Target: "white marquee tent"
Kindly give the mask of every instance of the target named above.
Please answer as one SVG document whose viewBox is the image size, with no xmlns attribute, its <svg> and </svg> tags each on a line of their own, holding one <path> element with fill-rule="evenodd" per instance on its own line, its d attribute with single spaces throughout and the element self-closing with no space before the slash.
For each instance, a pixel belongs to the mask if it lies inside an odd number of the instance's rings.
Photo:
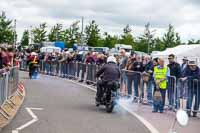
<svg viewBox="0 0 200 133">
<path fill-rule="evenodd" d="M 197 44 L 193 45 L 180 45 L 176 47 L 172 48 L 168 48 L 164 51 L 158 52 L 160 51 L 154 52 L 153 51 L 152 56 L 153 58 L 158 57 L 163 57 L 166 61 L 168 57 L 168 55 L 173 54 L 176 56 L 176 60 L 180 63 L 182 63 L 182 61 L 183 57 L 187 57 L 189 60 L 193 60 L 197 62 L 199 65 L 200 63 L 200 44 Z"/>
</svg>

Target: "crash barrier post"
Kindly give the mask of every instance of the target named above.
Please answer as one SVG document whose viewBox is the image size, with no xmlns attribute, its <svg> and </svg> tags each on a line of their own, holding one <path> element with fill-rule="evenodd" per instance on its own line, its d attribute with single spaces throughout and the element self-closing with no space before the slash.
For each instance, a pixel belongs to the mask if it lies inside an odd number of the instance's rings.
<svg viewBox="0 0 200 133">
<path fill-rule="evenodd" d="M 188 77 L 190 78 L 186 78 L 188 79 L 186 80 L 179 79 L 178 82 L 180 86 L 178 86 L 179 93 L 180 92 L 182 92 L 178 94 L 180 94 L 181 108 L 182 108 L 189 112 L 198 113 L 200 112 L 199 108 L 200 102 L 200 79 L 196 79 L 192 78 Z M 182 88 L 183 87 L 185 88 Z"/>
</svg>

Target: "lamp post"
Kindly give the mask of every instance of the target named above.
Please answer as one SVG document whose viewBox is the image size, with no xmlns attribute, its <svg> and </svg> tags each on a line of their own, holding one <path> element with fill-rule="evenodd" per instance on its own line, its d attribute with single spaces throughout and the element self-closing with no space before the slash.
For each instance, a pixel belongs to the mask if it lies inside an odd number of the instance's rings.
<svg viewBox="0 0 200 133">
<path fill-rule="evenodd" d="M 30 27 L 30 44 L 32 44 L 32 24 Z"/>
</svg>

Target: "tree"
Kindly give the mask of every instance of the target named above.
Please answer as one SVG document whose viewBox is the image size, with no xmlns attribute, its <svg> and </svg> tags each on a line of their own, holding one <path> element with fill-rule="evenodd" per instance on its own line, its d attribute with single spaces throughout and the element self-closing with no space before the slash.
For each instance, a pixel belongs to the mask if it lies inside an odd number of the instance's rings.
<svg viewBox="0 0 200 133">
<path fill-rule="evenodd" d="M 154 44 L 154 38 L 155 30 L 151 31 L 150 28 L 150 23 L 147 23 L 145 26 L 144 34 L 140 37 L 139 38 L 138 42 L 137 40 L 137 45 L 135 47 L 136 50 L 141 51 L 148 53 L 151 53 L 155 46 L 154 47 L 155 42 Z"/>
<path fill-rule="evenodd" d="M 24 46 L 28 46 L 29 44 L 29 31 L 27 30 L 26 29 L 23 33 L 23 35 L 21 41 L 21 45 Z"/>
<path fill-rule="evenodd" d="M 97 24 L 96 24 L 94 20 L 88 25 L 87 25 L 85 30 L 86 36 L 87 45 L 92 46 L 97 46 L 98 44 L 98 42 L 100 38 L 100 29 L 99 29 Z"/>
<path fill-rule="evenodd" d="M 67 32 L 68 34 L 68 44 L 71 48 L 74 44 L 80 44 L 81 42 L 81 34 L 79 30 L 80 29 L 78 23 L 79 25 L 79 21 L 75 21 L 75 23 L 74 21 Z"/>
<path fill-rule="evenodd" d="M 12 20 L 7 19 L 6 14 L 5 16 L 5 12 L 1 12 L 3 13 L 0 15 L 0 43 L 6 43 L 10 44 L 14 42 L 14 31 L 12 25 Z"/>
<path fill-rule="evenodd" d="M 63 39 L 62 36 L 61 31 L 62 33 L 62 24 L 56 24 L 56 25 L 51 28 L 53 29 L 51 29 L 49 34 L 48 35 L 48 40 L 52 42 L 57 41 L 61 41 Z"/>
<path fill-rule="evenodd" d="M 34 43 L 41 43 L 47 40 L 46 32 L 47 34 L 46 27 L 47 27 L 46 23 L 43 23 L 38 26 L 40 27 L 36 27 L 36 28 L 32 30 L 33 35 L 33 39 Z"/>
<path fill-rule="evenodd" d="M 168 29 L 167 33 L 165 33 L 162 39 L 163 42 L 165 46 L 165 48 L 169 48 L 177 46 L 181 44 L 181 42 L 179 34 L 175 32 L 175 31 L 174 27 L 170 24 L 168 28 Z"/>
<path fill-rule="evenodd" d="M 121 35 L 120 43 L 123 44 L 132 45 L 132 47 L 134 43 L 134 39 L 131 33 L 132 31 L 132 30 L 129 25 L 125 25 L 127 26 L 122 30 L 124 31 L 123 35 Z"/>
<path fill-rule="evenodd" d="M 106 32 L 104 34 L 105 38 L 103 40 L 103 45 L 101 46 L 106 47 L 113 48 L 115 44 L 119 43 L 119 40 L 117 36 L 112 36 Z"/>
<path fill-rule="evenodd" d="M 188 44 L 200 44 L 200 40 L 190 39 L 189 41 L 188 39 Z"/>
<path fill-rule="evenodd" d="M 153 51 L 161 51 L 165 50 L 165 45 L 162 40 L 158 37 L 155 39 L 154 40 L 154 46 Z"/>
</svg>

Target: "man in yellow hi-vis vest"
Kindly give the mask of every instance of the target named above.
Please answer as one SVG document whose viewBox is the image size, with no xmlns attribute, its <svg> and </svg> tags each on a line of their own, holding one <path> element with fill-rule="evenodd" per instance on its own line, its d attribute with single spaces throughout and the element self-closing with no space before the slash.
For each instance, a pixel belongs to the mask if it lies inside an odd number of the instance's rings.
<svg viewBox="0 0 200 133">
<path fill-rule="evenodd" d="M 153 108 L 153 112 L 158 112 L 159 109 L 160 113 L 163 113 L 164 108 L 165 104 L 166 93 L 167 85 L 167 77 L 170 76 L 170 71 L 168 67 L 164 65 L 164 60 L 161 58 L 159 58 L 158 61 L 158 67 L 157 65 L 154 69 L 154 74 L 155 86 L 154 95 L 158 95 L 157 96 L 158 98 L 159 96 L 158 96 L 160 93 L 160 99 L 159 104 L 154 98 Z"/>
</svg>

